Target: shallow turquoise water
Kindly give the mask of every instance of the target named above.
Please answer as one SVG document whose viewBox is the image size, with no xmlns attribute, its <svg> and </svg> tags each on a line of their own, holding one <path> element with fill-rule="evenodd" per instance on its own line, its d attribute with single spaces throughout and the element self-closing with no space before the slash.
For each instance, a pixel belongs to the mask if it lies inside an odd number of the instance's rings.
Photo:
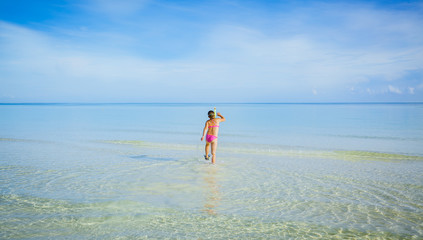
<svg viewBox="0 0 423 240">
<path fill-rule="evenodd" d="M 203 144 L 199 141 L 206 114 L 211 106 L 200 104 L 132 104 L 124 105 L 0 105 L 1 120 L 0 143 L 0 239 L 36 239 L 43 238 L 66 239 L 96 238 L 107 239 L 159 238 L 220 239 L 234 238 L 305 239 L 366 238 L 379 239 L 423 238 L 423 140 L 423 105 L 416 104 L 336 105 L 236 105 L 232 104 L 218 105 L 218 109 L 229 120 L 221 125 L 217 165 L 211 165 L 202 159 Z"/>
</svg>

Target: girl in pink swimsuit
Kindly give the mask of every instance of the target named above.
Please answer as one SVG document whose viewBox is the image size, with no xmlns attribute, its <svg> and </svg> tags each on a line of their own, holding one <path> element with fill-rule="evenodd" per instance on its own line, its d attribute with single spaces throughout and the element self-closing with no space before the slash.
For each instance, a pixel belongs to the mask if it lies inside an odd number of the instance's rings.
<svg viewBox="0 0 423 240">
<path fill-rule="evenodd" d="M 216 114 L 221 118 L 216 118 L 214 111 L 208 111 L 208 116 L 210 119 L 206 121 L 205 126 L 203 130 L 203 135 L 201 139 L 201 141 L 203 141 L 206 134 L 207 134 L 206 138 L 205 153 L 205 159 L 209 161 L 209 149 L 211 146 L 212 161 L 213 165 L 215 163 L 216 155 L 218 133 L 219 127 L 219 123 L 225 121 L 225 118 L 219 113 Z"/>
</svg>

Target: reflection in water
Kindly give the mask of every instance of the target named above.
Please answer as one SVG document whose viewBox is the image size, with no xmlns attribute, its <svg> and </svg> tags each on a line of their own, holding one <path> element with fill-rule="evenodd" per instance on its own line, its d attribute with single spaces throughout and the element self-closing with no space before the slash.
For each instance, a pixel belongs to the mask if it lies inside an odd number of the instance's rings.
<svg viewBox="0 0 423 240">
<path fill-rule="evenodd" d="M 205 193 L 205 201 L 203 211 L 209 214 L 210 215 L 217 215 L 217 213 L 216 209 L 218 206 L 221 198 L 219 190 L 219 186 L 217 182 L 216 177 L 218 171 L 218 167 L 214 165 L 211 165 L 207 166 L 204 172 L 204 179 L 206 188 Z"/>
</svg>

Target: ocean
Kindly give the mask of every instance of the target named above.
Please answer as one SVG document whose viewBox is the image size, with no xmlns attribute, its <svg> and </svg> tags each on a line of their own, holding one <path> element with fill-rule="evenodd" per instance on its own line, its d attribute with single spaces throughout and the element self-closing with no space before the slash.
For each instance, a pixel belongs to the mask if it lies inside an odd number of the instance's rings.
<svg viewBox="0 0 423 240">
<path fill-rule="evenodd" d="M 0 239 L 258 239 L 423 239 L 423 104 L 416 103 L 338 104 L 152 104 L 0 104 Z M 214 107 L 228 120 L 220 125 L 216 165 L 204 160 L 204 142 L 200 141 L 207 114 Z"/>
</svg>

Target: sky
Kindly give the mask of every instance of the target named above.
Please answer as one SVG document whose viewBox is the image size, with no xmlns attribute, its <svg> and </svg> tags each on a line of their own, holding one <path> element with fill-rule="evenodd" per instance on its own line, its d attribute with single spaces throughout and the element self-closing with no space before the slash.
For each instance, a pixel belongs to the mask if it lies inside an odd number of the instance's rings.
<svg viewBox="0 0 423 240">
<path fill-rule="evenodd" d="M 335 1 L 195 0 L 23 0 L 0 0 L 0 103 L 23 102 L 197 102 L 217 103 L 231 102 L 423 102 L 423 1 Z"/>
</svg>

